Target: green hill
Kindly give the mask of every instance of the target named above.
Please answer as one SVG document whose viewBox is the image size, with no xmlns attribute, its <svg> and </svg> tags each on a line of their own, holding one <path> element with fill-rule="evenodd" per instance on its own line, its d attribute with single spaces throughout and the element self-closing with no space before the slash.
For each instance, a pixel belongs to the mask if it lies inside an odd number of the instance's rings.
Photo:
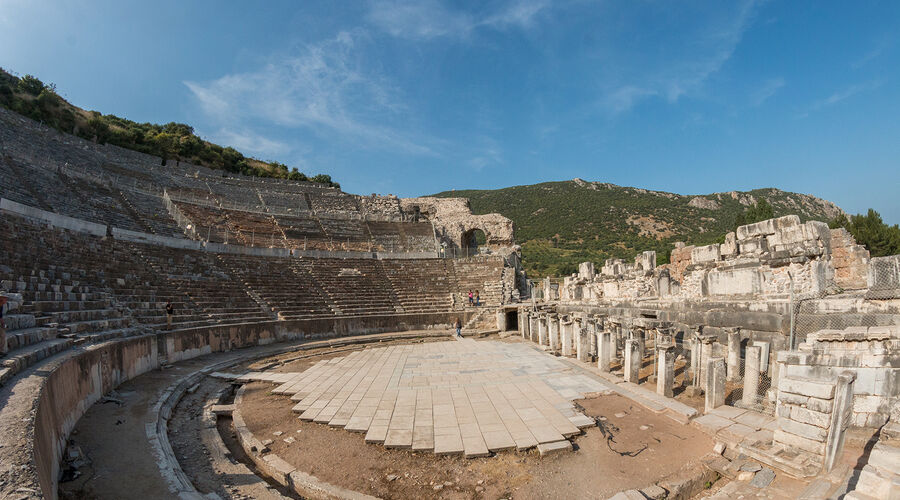
<svg viewBox="0 0 900 500">
<path fill-rule="evenodd" d="M 340 187 L 329 175 L 321 174 L 310 177 L 281 163 L 250 158 L 231 147 L 225 147 L 203 140 L 195 134 L 192 126 L 173 122 L 163 125 L 148 123 L 139 123 L 112 115 L 104 115 L 96 111 L 84 110 L 68 102 L 59 95 L 54 84 L 46 84 L 32 75 L 26 75 L 20 78 L 0 67 L 0 105 L 60 131 L 102 144 L 107 143 L 163 158 L 163 161 L 175 159 L 216 169 L 253 176 L 281 178 L 302 181 L 311 181 L 335 187 Z"/>
<path fill-rule="evenodd" d="M 568 274 L 574 272 L 579 262 L 590 261 L 599 263 L 608 258 L 632 258 L 639 251 L 656 249 L 659 262 L 665 264 L 676 241 L 702 245 L 720 241 L 727 232 L 733 230 L 738 215 L 762 198 L 771 204 L 775 216 L 797 214 L 804 220 L 829 221 L 843 212 L 833 203 L 809 195 L 787 192 L 772 188 L 694 196 L 669 193 L 576 179 L 571 181 L 551 182 L 492 190 L 463 190 L 442 192 L 433 196 L 469 198 L 474 214 L 499 213 L 514 221 L 517 241 L 522 245 L 525 267 L 531 277 Z"/>
</svg>

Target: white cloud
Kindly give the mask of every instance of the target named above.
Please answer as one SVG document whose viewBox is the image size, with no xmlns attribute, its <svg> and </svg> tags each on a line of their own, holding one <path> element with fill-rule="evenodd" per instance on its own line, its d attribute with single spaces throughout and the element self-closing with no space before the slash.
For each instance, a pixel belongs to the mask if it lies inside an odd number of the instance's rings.
<svg viewBox="0 0 900 500">
<path fill-rule="evenodd" d="M 184 82 L 204 110 L 223 127 L 232 127 L 237 123 L 246 130 L 254 119 L 289 128 L 305 128 L 317 134 L 333 134 L 345 141 L 353 140 L 355 146 L 392 150 L 414 154 L 434 154 L 423 140 L 416 140 L 416 134 L 391 127 L 385 123 L 406 109 L 387 79 L 367 69 L 363 52 L 356 47 L 365 36 L 362 32 L 341 32 L 336 37 L 318 43 L 302 45 L 295 53 L 275 59 L 256 71 L 230 74 L 209 82 Z"/>
<path fill-rule="evenodd" d="M 439 0 L 375 0 L 370 3 L 368 20 L 380 29 L 396 37 L 415 39 L 430 39 L 442 37 L 464 38 L 477 28 L 484 27 L 503 29 L 511 27 L 526 28 L 531 26 L 537 14 L 549 6 L 549 0 L 513 0 L 492 12 L 475 14 L 449 8 Z"/>
<path fill-rule="evenodd" d="M 752 93 L 750 97 L 751 104 L 755 107 L 762 105 L 767 100 L 780 90 L 781 88 L 785 86 L 785 79 L 780 77 L 770 79 L 763 83 L 763 85 Z"/>
</svg>

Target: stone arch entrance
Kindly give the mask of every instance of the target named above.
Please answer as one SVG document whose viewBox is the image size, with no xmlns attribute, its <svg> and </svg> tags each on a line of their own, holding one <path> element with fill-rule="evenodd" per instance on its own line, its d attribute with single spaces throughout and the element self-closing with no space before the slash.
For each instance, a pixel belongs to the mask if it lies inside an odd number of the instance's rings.
<svg viewBox="0 0 900 500">
<path fill-rule="evenodd" d="M 479 247 L 487 244 L 488 238 L 488 234 L 480 228 L 477 227 L 466 230 L 462 235 L 460 246 L 460 248 L 470 254 L 474 254 L 477 253 Z"/>
</svg>

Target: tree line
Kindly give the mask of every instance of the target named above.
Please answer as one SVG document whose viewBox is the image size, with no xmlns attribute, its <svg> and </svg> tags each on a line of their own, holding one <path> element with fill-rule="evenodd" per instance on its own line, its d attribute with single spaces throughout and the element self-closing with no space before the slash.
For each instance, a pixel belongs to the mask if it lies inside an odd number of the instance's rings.
<svg viewBox="0 0 900 500">
<path fill-rule="evenodd" d="M 194 129 L 186 124 L 171 122 L 164 125 L 148 123 L 139 123 L 113 115 L 104 115 L 96 111 L 82 110 L 69 103 L 59 95 L 54 84 L 46 84 L 36 77 L 28 74 L 20 78 L 0 68 L 0 105 L 60 131 L 102 144 L 111 144 L 128 149 L 160 157 L 164 165 L 169 160 L 183 161 L 245 175 L 313 182 L 339 188 L 339 184 L 326 174 L 308 176 L 296 169 L 275 161 L 264 161 L 247 157 L 232 147 L 225 147 L 203 140 L 194 133 Z"/>
</svg>

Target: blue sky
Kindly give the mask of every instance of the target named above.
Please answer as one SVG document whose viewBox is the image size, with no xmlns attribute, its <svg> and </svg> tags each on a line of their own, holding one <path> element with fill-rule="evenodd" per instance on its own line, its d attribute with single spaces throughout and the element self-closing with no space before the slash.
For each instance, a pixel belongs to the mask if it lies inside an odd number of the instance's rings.
<svg viewBox="0 0 900 500">
<path fill-rule="evenodd" d="M 348 192 L 420 195 L 449 189 L 492 188 L 576 177 L 687 194 L 774 187 L 822 196 L 854 214 L 873 206 L 891 223 L 900 223 L 900 2 L 738 2 L 493 0 L 473 2 L 375 0 L 366 2 L 62 1 L 0 0 L 0 66 L 21 74 L 30 73 L 55 84 L 76 105 L 141 121 L 189 123 L 204 137 L 263 159 L 281 161 L 310 173 L 330 173 Z"/>
</svg>

